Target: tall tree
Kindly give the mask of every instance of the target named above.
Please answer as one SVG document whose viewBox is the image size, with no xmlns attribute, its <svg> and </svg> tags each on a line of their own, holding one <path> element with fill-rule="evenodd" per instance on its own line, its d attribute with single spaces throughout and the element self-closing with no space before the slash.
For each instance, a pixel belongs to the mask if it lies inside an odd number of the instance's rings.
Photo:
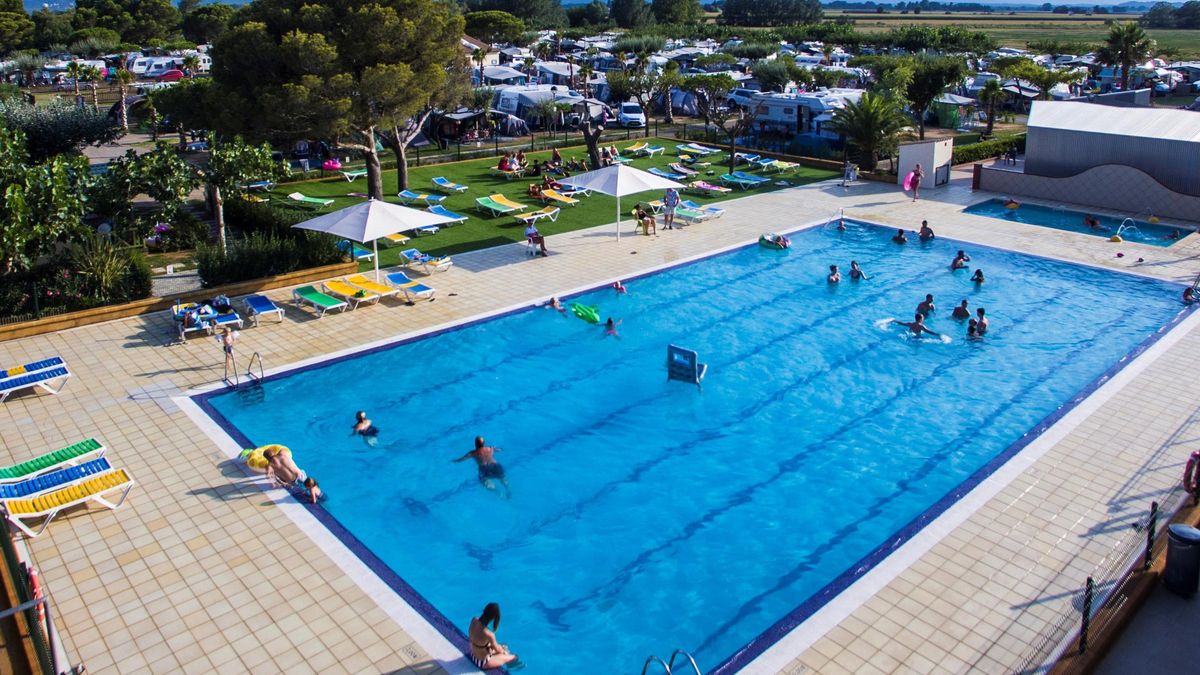
<svg viewBox="0 0 1200 675">
<path fill-rule="evenodd" d="M 918 59 L 915 64 L 913 77 L 908 87 L 907 96 L 917 123 L 919 138 L 924 140 L 924 117 L 935 98 L 942 94 L 950 85 L 962 80 L 966 72 L 965 65 L 961 59 L 954 57 L 926 58 Z"/>
<path fill-rule="evenodd" d="M 464 21 L 455 7 L 439 0 L 347 0 L 317 5 L 301 0 L 256 0 L 236 15 L 233 26 L 215 44 L 213 76 L 234 108 L 240 108 L 258 120 L 257 129 L 246 130 L 249 137 L 301 138 L 314 134 L 325 138 L 339 137 L 340 146 L 359 151 L 367 163 L 369 196 L 380 200 L 383 195 L 377 143 L 380 127 L 421 107 L 446 80 L 446 66 L 459 53 Z"/>
<path fill-rule="evenodd" d="M 471 12 L 464 15 L 465 27 L 466 34 L 488 44 L 503 43 L 510 43 L 518 39 L 526 28 L 524 22 L 519 18 L 507 12 L 495 10 Z"/>
<path fill-rule="evenodd" d="M 1133 22 L 1112 25 L 1104 43 L 1097 52 L 1098 60 L 1103 64 L 1121 68 L 1121 89 L 1127 92 L 1133 67 L 1145 61 L 1154 46 L 1153 42 L 1142 27 Z"/>
<path fill-rule="evenodd" d="M 74 93 L 74 101 L 77 106 L 82 105 L 82 99 L 80 93 L 80 82 L 83 77 L 84 71 L 88 66 L 79 61 L 71 61 L 66 68 L 66 74 L 72 81 Z"/>
<path fill-rule="evenodd" d="M 128 90 L 129 86 L 136 78 L 130 71 L 120 67 L 115 73 L 113 77 L 118 86 L 119 97 L 118 108 L 118 122 L 122 131 L 127 133 L 129 129 L 128 106 Z"/>
<path fill-rule="evenodd" d="M 558 28 L 567 26 L 567 18 L 566 13 L 559 0 L 467 0 L 465 4 L 468 11 L 504 11 L 521 19 L 529 26 L 533 28 Z"/>
<path fill-rule="evenodd" d="M 664 111 L 664 122 L 668 125 L 674 124 L 672 100 L 672 91 L 682 85 L 683 79 L 679 72 L 679 64 L 674 61 L 668 61 L 665 67 L 660 71 L 652 89 L 651 96 L 652 100 L 661 100 Z"/>
<path fill-rule="evenodd" d="M 653 22 L 654 16 L 650 5 L 643 0 L 611 0 L 610 11 L 612 18 L 619 27 L 626 28 L 635 28 L 647 25 Z"/>
<path fill-rule="evenodd" d="M 112 141 L 120 136 L 120 131 L 106 115 L 90 108 L 74 106 L 63 101 L 53 102 L 48 105 L 34 105 L 17 98 L 0 100 L 0 126 L 21 131 L 21 136 L 26 145 L 25 152 L 33 163 L 40 163 L 53 156 L 77 154 L 87 145 L 98 145 Z"/>
<path fill-rule="evenodd" d="M 849 102 L 834 112 L 832 121 L 827 124 L 827 128 L 841 134 L 849 146 L 858 152 L 859 158 L 858 164 L 865 170 L 870 171 L 874 169 L 882 152 L 895 144 L 899 136 L 912 123 L 897 105 L 895 100 L 867 92 L 856 102 Z"/>
<path fill-rule="evenodd" d="M 735 88 L 736 83 L 730 75 L 722 74 L 713 75 L 696 75 L 685 78 L 682 87 L 696 97 L 697 108 L 705 120 L 706 126 L 712 122 L 726 139 L 730 164 L 730 172 L 734 170 L 736 163 L 736 140 L 750 129 L 755 121 L 755 111 L 746 111 L 740 106 L 724 106 L 731 90 Z"/>
<path fill-rule="evenodd" d="M 211 44 L 225 31 L 234 13 L 236 8 L 228 4 L 214 3 L 197 7 L 184 13 L 180 27 L 183 35 L 187 39 L 198 44 Z"/>
<path fill-rule="evenodd" d="M 30 16 L 34 24 L 33 46 L 40 51 L 47 51 L 51 45 L 69 43 L 71 34 L 74 29 L 71 22 L 71 15 L 66 12 L 53 12 L 46 6 L 34 13 Z"/>
<path fill-rule="evenodd" d="M 281 164 L 273 160 L 271 146 L 265 143 L 260 146 L 254 146 L 246 143 L 238 136 L 227 142 L 217 142 L 211 147 L 208 162 L 200 171 L 207 185 L 213 208 L 215 230 L 219 249 L 224 254 L 226 250 L 226 237 L 223 205 L 225 195 L 238 189 L 241 184 L 253 181 L 275 179 L 280 172 Z"/>
<path fill-rule="evenodd" d="M 36 25 L 23 10 L 17 12 L 0 11 L 0 54 L 7 54 L 18 49 L 32 45 Z"/>
<path fill-rule="evenodd" d="M 452 110 L 466 102 L 476 93 L 487 93 L 488 106 L 493 92 L 489 89 L 473 90 L 470 85 L 469 68 L 464 55 L 460 51 L 447 64 L 444 81 L 433 92 L 412 92 L 413 96 L 408 105 L 399 107 L 384 127 L 380 135 L 382 144 L 393 152 L 397 167 L 398 190 L 409 188 L 408 177 L 407 150 L 416 139 L 432 114 L 437 109 Z"/>
<path fill-rule="evenodd" d="M 1007 95 L 1000 83 L 999 80 L 991 79 L 986 82 L 980 91 L 978 96 L 980 101 L 984 104 L 987 117 L 987 126 L 984 134 L 985 138 L 990 138 L 993 134 L 995 119 L 996 106 L 1004 101 Z"/>
<path fill-rule="evenodd" d="M 698 22 L 704 15 L 699 0 L 652 0 L 651 7 L 654 16 L 657 22 L 663 24 L 690 24 Z"/>
<path fill-rule="evenodd" d="M 656 88 L 659 76 L 643 70 L 634 69 L 627 72 L 616 72 L 608 74 L 608 83 L 611 94 L 610 98 L 618 104 L 626 101 L 630 98 L 635 99 L 643 111 L 648 111 L 652 95 Z M 643 134 L 648 138 L 650 134 L 650 125 L 647 124 Z"/>
<path fill-rule="evenodd" d="M 1043 100 L 1049 100 L 1051 89 L 1060 83 L 1071 84 L 1078 82 L 1083 78 L 1083 73 L 1069 70 L 1052 70 L 1039 65 L 1028 59 L 1023 59 L 1022 61 L 1009 66 L 1002 71 L 1005 77 L 1014 78 L 1028 82 L 1039 88 L 1039 98 Z"/>
<path fill-rule="evenodd" d="M 200 177 L 195 167 L 190 164 L 172 147 L 165 143 L 158 143 L 153 150 L 138 156 L 135 168 L 136 181 L 139 191 L 147 194 L 161 206 L 157 216 L 160 222 L 173 222 L 190 194 L 200 184 Z"/>
<path fill-rule="evenodd" d="M 76 0 L 76 13 L 79 21 L 89 22 L 87 25 L 111 29 L 119 33 L 123 41 L 138 44 L 147 44 L 170 37 L 179 23 L 181 13 L 167 0 Z"/>
</svg>

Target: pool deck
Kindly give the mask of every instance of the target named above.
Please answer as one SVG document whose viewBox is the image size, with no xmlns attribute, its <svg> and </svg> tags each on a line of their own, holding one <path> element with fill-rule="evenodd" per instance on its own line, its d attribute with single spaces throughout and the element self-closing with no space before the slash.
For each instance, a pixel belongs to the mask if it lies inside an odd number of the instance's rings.
<svg viewBox="0 0 1200 675">
<path fill-rule="evenodd" d="M 68 655 L 92 672 L 392 672 L 418 674 L 473 672 L 465 657 L 444 659 L 445 645 L 412 638 L 366 581 L 346 575 L 347 562 L 315 546 L 287 511 L 296 504 L 235 466 L 172 398 L 221 379 L 223 361 L 212 338 L 195 337 L 178 345 L 170 319 L 161 313 L 0 343 L 0 361 L 10 365 L 61 354 L 74 374 L 60 395 L 22 394 L 0 406 L 0 461 L 17 461 L 93 436 L 107 443 L 112 464 L 127 468 L 138 482 L 127 504 L 118 511 L 78 510 L 58 519 L 31 544 L 52 599 Z M 1200 338 L 1195 314 L 967 498 L 965 505 L 946 514 L 837 600 L 743 671 L 785 673 L 1004 672 L 1016 666 L 1030 643 L 1070 602 L 1087 575 L 1108 559 L 1150 503 L 1174 489 L 1200 422 L 1192 402 L 1200 400 L 1200 379 L 1179 375 L 1193 371 Z M 957 170 L 950 187 L 926 190 L 915 204 L 894 186 L 868 182 L 843 189 L 833 180 L 726 202 L 723 219 L 652 237 L 632 236 L 629 222 L 618 244 L 612 225 L 548 237 L 549 258 L 530 258 L 519 244 L 454 256 L 454 268 L 422 280 L 438 289 L 437 301 L 407 306 L 393 301 L 319 319 L 288 304 L 286 320 L 241 331 L 238 354 L 260 353 L 268 369 L 538 301 L 752 241 L 765 229 L 785 230 L 838 213 L 913 230 L 927 218 L 938 235 L 1186 283 L 1200 273 L 1200 235 L 1166 248 L 1110 243 L 1101 238 L 959 213 L 963 206 L 1000 195 L 969 191 L 969 175 Z M 610 664 L 609 672 L 637 672 L 640 664 Z M 290 291 L 267 293 L 282 305 Z M 816 276 L 830 261 L 813 261 Z"/>
</svg>

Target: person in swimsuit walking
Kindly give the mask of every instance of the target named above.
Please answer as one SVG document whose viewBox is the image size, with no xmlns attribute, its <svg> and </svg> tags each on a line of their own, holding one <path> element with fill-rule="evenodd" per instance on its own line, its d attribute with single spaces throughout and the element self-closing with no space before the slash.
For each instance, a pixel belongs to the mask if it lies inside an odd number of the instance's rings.
<svg viewBox="0 0 1200 675">
<path fill-rule="evenodd" d="M 487 603 L 479 617 L 471 618 L 468 633 L 471 659 L 475 666 L 483 670 L 487 670 L 507 666 L 508 670 L 515 670 L 524 666 L 517 655 L 509 652 L 507 645 L 498 643 L 494 631 L 498 630 L 500 619 L 500 609 L 497 603 Z M 491 623 L 491 630 L 487 627 Z"/>
<path fill-rule="evenodd" d="M 476 460 L 479 480 L 488 490 L 496 490 L 494 481 L 499 481 L 505 489 L 506 497 L 510 494 L 504 468 L 494 460 L 494 453 L 502 449 L 486 446 L 483 436 L 476 436 L 475 441 L 475 449 L 452 461 L 456 463 L 464 461 L 470 458 Z"/>
</svg>

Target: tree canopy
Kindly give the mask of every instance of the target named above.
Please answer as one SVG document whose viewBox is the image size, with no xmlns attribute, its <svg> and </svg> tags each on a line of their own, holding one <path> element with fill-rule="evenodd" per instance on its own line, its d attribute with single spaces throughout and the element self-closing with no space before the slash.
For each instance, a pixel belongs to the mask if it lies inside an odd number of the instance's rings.
<svg viewBox="0 0 1200 675">
<path fill-rule="evenodd" d="M 507 12 L 496 10 L 470 12 L 464 15 L 466 34 L 489 44 L 500 43 L 509 43 L 518 39 L 525 30 L 525 24 L 521 19 Z"/>
<path fill-rule="evenodd" d="M 663 24 L 690 24 L 698 21 L 704 16 L 699 0 L 652 0 L 651 8 L 656 21 Z"/>
<path fill-rule="evenodd" d="M 526 25 L 535 28 L 558 28 L 567 26 L 567 15 L 559 0 L 466 0 L 466 8 L 468 12 L 487 11 L 502 11 L 513 15 L 524 21 Z"/>
<path fill-rule="evenodd" d="M 612 0 L 610 6 L 611 16 L 618 26 L 624 28 L 638 28 L 654 22 L 654 15 L 649 4 L 642 0 Z"/>
<path fill-rule="evenodd" d="M 123 41 L 138 44 L 147 44 L 170 37 L 179 23 L 179 11 L 167 0 L 77 0 L 73 23 L 80 28 L 95 27 L 108 28 L 119 33 Z"/>
<path fill-rule="evenodd" d="M 924 140 L 924 117 L 932 102 L 951 85 L 963 79 L 966 73 L 966 68 L 962 60 L 956 57 L 945 57 L 937 58 L 928 57 L 916 59 L 913 65 L 913 75 L 907 87 L 907 97 L 917 121 L 919 138 Z"/>
<path fill-rule="evenodd" d="M 187 39 L 198 44 L 213 43 L 225 30 L 234 14 L 236 8 L 231 5 L 219 3 L 215 3 L 198 7 L 183 14 L 181 29 L 183 36 Z"/>
<path fill-rule="evenodd" d="M 35 106 L 19 99 L 0 100 L 0 127 L 21 131 L 21 139 L 26 145 L 24 151 L 32 162 L 42 162 L 54 156 L 78 153 L 85 146 L 111 142 L 120 136 L 120 130 L 107 115 L 88 107 L 78 107 L 63 101 L 54 102 L 48 105 Z"/>
<path fill-rule="evenodd" d="M 812 24 L 819 23 L 823 14 L 819 0 L 726 0 L 722 10 L 721 20 L 724 24 L 739 26 L 779 26 L 793 24 Z"/>
<path fill-rule="evenodd" d="M 0 54 L 6 54 L 31 43 L 33 38 L 36 26 L 33 21 L 23 12 L 12 12 L 0 11 Z"/>
</svg>

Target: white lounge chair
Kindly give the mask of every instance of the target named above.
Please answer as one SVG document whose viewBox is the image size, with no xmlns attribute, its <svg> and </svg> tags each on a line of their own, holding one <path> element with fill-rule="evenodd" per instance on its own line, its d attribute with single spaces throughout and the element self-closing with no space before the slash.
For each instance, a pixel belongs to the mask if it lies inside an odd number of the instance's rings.
<svg viewBox="0 0 1200 675">
<path fill-rule="evenodd" d="M 63 511 L 92 501 L 113 511 L 122 506 L 135 483 L 124 469 L 114 469 L 105 472 L 89 476 L 54 490 L 31 497 L 0 500 L 6 516 L 11 523 L 31 538 L 38 536 L 45 530 L 53 519 Z M 43 519 L 43 523 L 35 531 L 25 521 Z M 115 502 L 103 496 L 120 490 L 120 496 Z"/>
</svg>

